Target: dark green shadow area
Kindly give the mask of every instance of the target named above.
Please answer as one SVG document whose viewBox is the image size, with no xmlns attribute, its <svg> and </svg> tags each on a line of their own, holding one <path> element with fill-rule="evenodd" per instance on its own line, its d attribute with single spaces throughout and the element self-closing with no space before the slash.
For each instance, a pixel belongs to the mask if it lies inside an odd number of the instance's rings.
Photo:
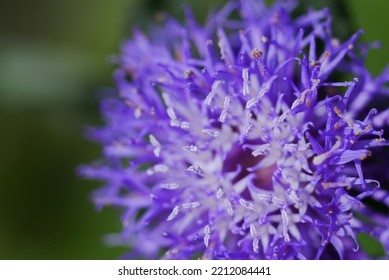
<svg viewBox="0 0 389 280">
<path fill-rule="evenodd" d="M 365 233 L 361 233 L 357 235 L 358 241 L 360 246 L 367 254 L 369 256 L 373 259 L 376 259 L 385 258 L 386 254 L 385 250 L 381 243 L 376 239 Z"/>
<path fill-rule="evenodd" d="M 83 125 L 101 123 L 98 108 L 99 91 L 104 87 L 112 87 L 111 77 L 114 67 L 107 62 L 107 56 L 118 52 L 120 42 L 125 35 L 136 4 L 126 0 L 100 1 L 89 0 L 77 1 L 18 0 L 14 1 L 1 1 L 0 6 L 0 219 L 0 259 L 115 259 L 126 251 L 122 248 L 111 248 L 104 245 L 103 239 L 105 234 L 121 230 L 119 209 L 107 209 L 97 214 L 90 199 L 90 194 L 100 183 L 82 180 L 74 173 L 78 165 L 92 161 L 98 157 L 101 149 L 85 139 L 82 134 Z"/>
</svg>

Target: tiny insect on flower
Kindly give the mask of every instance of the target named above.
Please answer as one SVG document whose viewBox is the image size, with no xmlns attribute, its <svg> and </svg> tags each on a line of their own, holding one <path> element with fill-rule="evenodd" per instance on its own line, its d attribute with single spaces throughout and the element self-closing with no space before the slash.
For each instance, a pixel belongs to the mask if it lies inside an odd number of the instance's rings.
<svg viewBox="0 0 389 280">
<path fill-rule="evenodd" d="M 370 170 L 388 162 L 388 158 L 377 159 L 388 144 L 383 130 L 389 123 L 389 109 L 379 111 L 371 108 L 375 100 L 388 100 L 389 69 L 374 78 L 363 65 L 368 45 L 358 42 L 363 31 L 358 31 L 343 43 L 332 36 L 330 10 L 311 10 L 295 19 L 290 15 L 297 5 L 297 1 L 277 1 L 269 8 L 260 0 L 230 1 L 201 27 L 187 7 L 187 23 L 183 25 L 170 18 L 149 37 L 137 30 L 124 44 L 114 76 L 118 95 L 102 101 L 101 110 L 106 123 L 103 127 L 89 129 L 89 135 L 103 146 L 102 160 L 89 166 L 82 166 L 79 170 L 83 176 L 104 181 L 105 185 L 93 194 L 97 206 L 112 205 L 124 209 L 122 217 L 123 231 L 115 240 L 132 248 L 130 257 L 141 258 L 187 259 L 198 257 L 205 259 L 272 259 L 369 258 L 358 246 L 357 233 L 368 233 L 381 241 L 388 252 L 389 220 L 385 215 L 389 206 L 389 194 L 380 184 L 384 177 L 370 178 Z M 355 76 L 351 81 L 339 82 L 336 77 Z M 381 211 L 373 207 L 377 203 L 387 210 Z M 231 17 L 237 11 L 240 18 Z"/>
</svg>

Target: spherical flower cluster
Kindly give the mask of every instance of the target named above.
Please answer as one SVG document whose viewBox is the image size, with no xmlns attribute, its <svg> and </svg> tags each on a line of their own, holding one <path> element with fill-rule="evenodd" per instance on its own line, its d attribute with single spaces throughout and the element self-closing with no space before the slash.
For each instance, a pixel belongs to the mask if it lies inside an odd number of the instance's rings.
<svg viewBox="0 0 389 280">
<path fill-rule="evenodd" d="M 104 181 L 106 185 L 93 194 L 97 207 L 111 205 L 125 209 L 122 216 L 123 232 L 114 239 L 130 247 L 129 258 L 201 259 L 274 259 L 369 258 L 358 246 L 357 233 L 366 233 L 379 239 L 389 252 L 388 194 L 377 179 L 387 180 L 387 175 L 376 172 L 378 166 L 388 164 L 388 159 L 379 155 L 387 152 L 383 129 L 389 122 L 389 110 L 382 105 L 389 93 L 385 85 L 389 78 L 389 69 L 374 78 L 364 67 L 364 58 L 370 46 L 357 42 L 363 31 L 358 31 L 343 43 L 333 37 L 329 10 L 312 10 L 294 19 L 291 15 L 297 3 L 293 1 L 278 1 L 268 8 L 261 0 L 230 1 L 201 27 L 188 9 L 185 26 L 168 17 L 151 38 L 136 30 L 131 39 L 125 42 L 114 76 L 118 95 L 103 100 L 101 108 L 106 124 L 102 127 L 89 130 L 89 135 L 104 146 L 102 159 L 94 164 L 80 168 L 81 175 Z M 381 112 L 370 107 L 375 99 Z M 348 82 L 336 80 L 350 77 Z M 366 176 L 377 173 L 376 179 Z"/>
</svg>

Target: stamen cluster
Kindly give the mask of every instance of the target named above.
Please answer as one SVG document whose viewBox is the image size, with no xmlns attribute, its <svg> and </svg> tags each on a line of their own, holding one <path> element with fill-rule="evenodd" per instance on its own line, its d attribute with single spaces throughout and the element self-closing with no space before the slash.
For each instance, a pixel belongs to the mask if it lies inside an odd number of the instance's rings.
<svg viewBox="0 0 389 280">
<path fill-rule="evenodd" d="M 90 129 L 89 134 L 104 147 L 100 162 L 79 168 L 82 175 L 104 181 L 106 185 L 94 193 L 94 201 L 98 207 L 111 205 L 125 209 L 122 216 L 123 233 L 114 240 L 132 248 L 128 257 L 178 259 L 200 258 L 209 259 L 279 259 L 368 258 L 358 247 L 356 234 L 363 232 L 377 237 L 389 251 L 389 222 L 386 216 L 371 206 L 378 202 L 388 209 L 389 203 L 388 193 L 380 185 L 378 178 L 368 178 L 364 171 L 366 165 L 373 169 L 377 162 L 366 158 L 379 158 L 379 148 L 388 144 L 382 130 L 388 123 L 389 110 L 369 109 L 375 99 L 385 100 L 389 92 L 385 85 L 389 78 L 389 70 L 374 79 L 363 65 L 368 46 L 357 41 L 363 31 L 358 31 L 348 40 L 342 43 L 332 35 L 330 10 L 311 10 L 295 19 L 290 16 L 296 5 L 295 1 L 278 1 L 270 7 L 257 0 L 230 1 L 217 13 L 212 15 L 204 26 L 199 26 L 188 8 L 185 26 L 169 18 L 153 37 L 149 38 L 140 31 L 134 31 L 133 37 L 124 43 L 115 76 L 118 95 L 103 101 L 101 108 L 106 124 L 100 128 Z M 338 82 L 346 75 L 353 77 L 349 82 Z M 230 15 L 237 10 L 239 19 Z M 388 162 L 384 156 L 382 165 Z"/>
</svg>

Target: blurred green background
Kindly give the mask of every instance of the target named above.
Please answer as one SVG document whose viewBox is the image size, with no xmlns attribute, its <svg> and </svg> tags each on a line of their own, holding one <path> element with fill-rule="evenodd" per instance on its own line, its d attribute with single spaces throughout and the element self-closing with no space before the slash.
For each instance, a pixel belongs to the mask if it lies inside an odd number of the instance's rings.
<svg viewBox="0 0 389 280">
<path fill-rule="evenodd" d="M 83 125 L 101 123 L 98 110 L 99 91 L 106 87 L 112 87 L 111 75 L 114 68 L 106 59 L 111 55 L 119 52 L 120 42 L 130 34 L 131 27 L 135 24 L 144 29 L 160 9 L 182 19 L 181 1 L 101 0 L 0 0 L 0 259 L 115 259 L 126 250 L 122 248 L 109 248 L 103 244 L 103 234 L 120 231 L 119 212 L 113 208 L 97 213 L 89 199 L 90 192 L 98 187 L 99 183 L 79 179 L 74 172 L 79 164 L 89 162 L 99 157 L 100 147 L 85 140 L 82 135 Z M 387 14 L 389 2 L 384 0 L 358 1 L 315 1 L 305 0 L 304 3 L 317 6 L 329 5 L 334 9 L 337 25 L 336 30 L 351 32 L 361 28 L 365 29 L 364 41 L 380 40 L 383 44 L 383 49 L 372 51 L 368 63 L 370 70 L 377 74 L 389 61 L 389 18 Z M 226 1 L 189 0 L 197 17 L 202 20 L 211 5 L 219 6 Z"/>
</svg>

